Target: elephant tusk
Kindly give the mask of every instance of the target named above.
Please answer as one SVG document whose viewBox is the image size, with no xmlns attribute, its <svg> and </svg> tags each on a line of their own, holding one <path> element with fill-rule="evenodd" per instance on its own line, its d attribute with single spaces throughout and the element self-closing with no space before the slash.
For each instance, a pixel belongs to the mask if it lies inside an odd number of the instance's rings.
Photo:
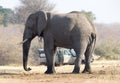
<svg viewBox="0 0 120 83">
<path fill-rule="evenodd" d="M 27 41 L 29 40 L 27 39 L 24 40 L 18 44 L 23 44 Z"/>
</svg>

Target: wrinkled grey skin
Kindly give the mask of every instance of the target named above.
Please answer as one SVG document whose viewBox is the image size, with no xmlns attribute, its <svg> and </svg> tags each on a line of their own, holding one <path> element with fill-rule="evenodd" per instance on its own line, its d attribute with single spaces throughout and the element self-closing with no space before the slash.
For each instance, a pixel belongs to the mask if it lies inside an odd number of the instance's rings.
<svg viewBox="0 0 120 83">
<path fill-rule="evenodd" d="M 27 68 L 27 63 L 29 50 L 31 42 L 32 39 L 36 36 L 43 37 L 44 41 L 44 48 L 46 56 L 47 62 L 47 69 L 45 73 L 48 74 L 50 74 L 55 73 L 55 69 L 54 64 L 55 63 L 54 54 L 56 50 L 56 47 L 63 47 L 71 49 L 72 48 L 75 50 L 77 57 L 75 61 L 75 65 L 74 68 L 73 73 L 79 73 L 80 71 L 80 66 L 82 58 L 81 59 L 82 55 L 85 55 L 85 61 L 86 59 L 85 67 L 83 71 L 83 73 L 91 73 L 90 58 L 94 49 L 96 37 L 96 31 L 93 25 L 84 14 L 73 12 L 65 14 L 56 14 L 42 11 L 38 11 L 38 12 L 31 14 L 28 18 L 25 25 L 25 28 L 23 36 L 23 40 L 28 39 L 24 44 L 23 42 L 23 64 L 24 70 L 29 71 L 31 70 L 31 68 Z"/>
</svg>

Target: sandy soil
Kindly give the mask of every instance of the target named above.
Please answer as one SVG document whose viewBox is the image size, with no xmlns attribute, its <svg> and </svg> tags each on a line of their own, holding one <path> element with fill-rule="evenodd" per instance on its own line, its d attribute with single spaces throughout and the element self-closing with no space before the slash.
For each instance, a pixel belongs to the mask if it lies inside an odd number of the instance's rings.
<svg viewBox="0 0 120 83">
<path fill-rule="evenodd" d="M 31 66 L 32 70 L 33 71 L 27 72 L 25 72 L 21 66 L 0 66 L 0 83 L 120 83 L 120 61 L 96 61 L 92 63 L 92 66 L 93 74 L 81 74 L 83 73 L 77 74 L 73 74 L 71 73 L 73 69 L 74 66 L 72 65 L 66 65 L 58 67 L 56 67 L 56 74 L 48 75 L 44 74 L 45 70 L 46 70 L 46 66 Z M 83 69 L 84 65 L 81 65 L 81 72 Z"/>
</svg>

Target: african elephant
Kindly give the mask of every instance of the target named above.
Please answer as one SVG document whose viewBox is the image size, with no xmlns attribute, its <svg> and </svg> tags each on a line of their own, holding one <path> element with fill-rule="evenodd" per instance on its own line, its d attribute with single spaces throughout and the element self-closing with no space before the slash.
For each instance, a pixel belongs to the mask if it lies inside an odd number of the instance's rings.
<svg viewBox="0 0 120 83">
<path fill-rule="evenodd" d="M 43 37 L 44 41 L 44 49 L 46 57 L 47 63 L 47 69 L 45 73 L 48 74 L 50 74 L 55 73 L 55 69 L 54 64 L 55 66 L 54 54 L 56 50 L 56 47 L 62 47 L 71 49 L 72 48 L 75 50 L 76 54 L 75 67 L 74 65 L 73 73 L 79 73 L 80 71 L 80 66 L 82 58 L 81 59 L 82 55 L 85 55 L 85 61 L 86 59 L 85 67 L 83 71 L 83 73 L 91 73 L 90 58 L 95 46 L 96 38 L 96 30 L 93 25 L 89 20 L 85 14 L 73 12 L 65 14 L 58 14 L 42 11 L 38 11 L 38 12 L 31 14 L 28 18 L 25 25 L 25 29 L 23 35 L 23 64 L 24 70 L 29 71 L 31 70 L 31 68 L 27 68 L 27 63 L 29 50 L 31 42 L 32 39 L 37 36 L 42 37 Z"/>
</svg>

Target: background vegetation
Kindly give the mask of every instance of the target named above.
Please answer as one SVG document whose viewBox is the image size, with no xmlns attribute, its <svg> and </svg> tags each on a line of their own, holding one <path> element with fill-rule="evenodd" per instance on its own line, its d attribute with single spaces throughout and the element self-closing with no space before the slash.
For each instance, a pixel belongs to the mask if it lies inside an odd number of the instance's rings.
<svg viewBox="0 0 120 83">
<path fill-rule="evenodd" d="M 4 9 L 1 5 L 0 8 L 0 24 L 3 24 L 5 27 L 9 24 L 7 23 L 13 23 L 14 17 L 14 13 L 11 9 L 5 8 Z"/>
<path fill-rule="evenodd" d="M 20 0 L 22 4 L 22 5 L 18 7 L 13 11 L 12 10 L 7 8 L 2 8 L 4 7 L 0 6 L 0 43 L 0 65 L 7 65 L 11 64 L 13 65 L 18 64 L 22 64 L 22 45 L 17 44 L 21 41 L 22 41 L 22 36 L 24 29 L 24 24 L 29 14 L 40 10 L 53 11 L 54 11 L 55 4 L 50 3 L 49 0 Z M 97 43 L 95 50 L 95 52 L 94 52 L 96 56 L 100 56 L 99 60 L 100 59 L 107 59 L 111 60 L 112 59 L 117 60 L 119 59 L 120 61 L 120 23 L 115 24 L 115 23 L 113 24 L 95 24 L 95 26 L 97 29 L 98 34 Z M 29 64 L 34 64 L 38 65 L 39 63 L 39 57 L 38 50 L 39 48 L 43 48 L 43 43 L 39 41 L 37 37 L 32 41 L 32 44 L 29 55 Z M 84 13 L 93 21 L 96 19 L 94 14 L 90 11 L 80 11 Z M 5 26 L 6 28 L 3 27 Z"/>
<path fill-rule="evenodd" d="M 120 33 L 119 34 L 120 30 L 120 24 L 115 23 L 113 24 L 97 24 L 95 25 L 97 29 L 98 35 L 97 44 L 95 50 L 95 54 L 101 56 L 100 60 L 101 59 L 120 59 L 120 35 L 119 37 Z"/>
</svg>

